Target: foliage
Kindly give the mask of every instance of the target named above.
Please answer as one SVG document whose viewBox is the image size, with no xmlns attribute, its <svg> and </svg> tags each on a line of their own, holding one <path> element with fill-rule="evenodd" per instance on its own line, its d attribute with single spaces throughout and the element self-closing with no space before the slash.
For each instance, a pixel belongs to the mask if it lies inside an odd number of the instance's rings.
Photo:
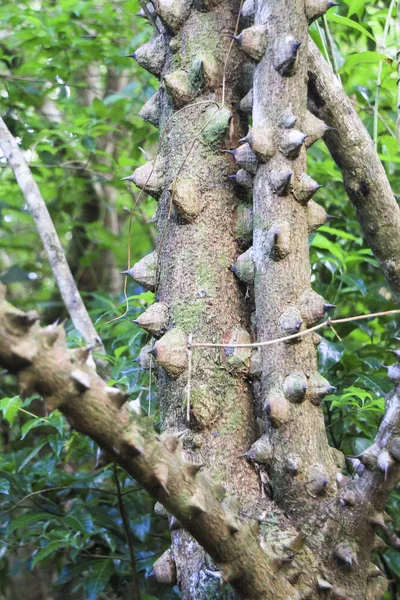
<svg viewBox="0 0 400 600">
<path fill-rule="evenodd" d="M 107 280 L 98 265 L 106 251 L 112 251 L 116 265 L 126 267 L 127 212 L 132 206 L 137 194 L 120 178 L 130 174 L 135 165 L 145 160 L 139 146 L 151 151 L 156 137 L 154 129 L 137 116 L 142 104 L 153 94 L 154 78 L 141 72 L 139 77 L 136 62 L 125 56 L 142 44 L 149 34 L 149 27 L 134 15 L 140 10 L 137 0 L 124 0 L 116 3 L 73 0 L 65 0 L 55 3 L 50 0 L 23 0 L 0 7 L 0 93 L 2 100 L 2 112 L 9 128 L 21 143 L 62 242 L 68 249 L 69 258 L 76 278 L 82 289 L 107 288 Z M 31 306 L 41 303 L 44 308 L 54 297 L 55 285 L 33 223 L 10 171 L 2 160 L 0 172 L 2 192 L 0 207 L 0 268 L 1 280 L 10 285 L 11 292 Z M 155 202 L 146 201 L 139 211 L 140 223 L 135 219 L 133 229 L 135 259 L 149 250 L 149 228 L 142 225 L 152 214 Z"/>
<path fill-rule="evenodd" d="M 112 249 L 117 265 L 126 264 L 127 224 L 125 208 L 131 208 L 136 195 L 118 180 L 141 160 L 139 145 L 154 153 L 155 133 L 135 115 L 153 91 L 153 80 L 123 56 L 148 39 L 149 31 L 134 15 L 139 9 L 137 0 L 112 2 L 68 0 L 23 0 L 0 9 L 1 30 L 6 32 L 0 43 L 0 92 L 6 121 L 33 164 L 35 176 L 65 248 L 77 233 L 91 242 L 78 254 L 77 279 L 87 270 L 96 272 L 102 252 Z M 1 522 L 0 594 L 5 594 L 11 578 L 23 573 L 56 573 L 55 593 L 88 598 L 119 596 L 131 577 L 127 540 L 118 507 L 113 467 L 102 463 L 94 443 L 70 430 L 60 414 L 43 415 L 34 397 L 21 402 L 10 377 L 4 377 L 0 392 L 3 421 L 0 469 L 0 507 L 4 512 Z M 349 0 L 312 27 L 312 36 L 336 68 L 343 84 L 374 139 L 396 195 L 400 194 L 398 144 L 396 137 L 397 76 L 395 59 L 397 47 L 396 2 Z M 329 441 L 348 455 L 358 455 L 371 443 L 383 412 L 384 398 L 391 388 L 383 365 L 394 361 L 390 351 L 399 332 L 396 318 L 384 318 L 339 325 L 336 332 L 325 329 L 319 350 L 320 368 L 338 390 L 324 402 Z M 337 306 L 335 317 L 395 309 L 393 298 L 361 233 L 353 208 L 346 198 L 340 173 L 320 141 L 309 152 L 309 174 L 324 186 L 316 198 L 337 220 L 319 229 L 311 238 L 312 287 Z M 3 194 L 0 203 L 0 279 L 8 284 L 21 307 L 39 306 L 46 312 L 54 302 L 54 283 L 30 217 L 8 168 L 0 169 Z M 140 398 L 142 410 L 156 415 L 157 402 L 147 378 L 133 361 L 145 340 L 129 317 L 152 299 L 131 288 L 129 315 L 101 331 L 112 371 L 110 380 L 130 392 L 132 399 Z M 169 545 L 164 523 L 152 513 L 152 501 L 119 471 L 119 475 L 130 524 L 142 589 L 147 591 L 147 597 L 173 598 L 165 590 L 151 591 L 145 579 L 155 558 Z M 102 285 L 90 297 L 90 314 L 97 325 L 120 314 L 122 309 Z M 155 205 L 149 198 L 134 219 L 132 257 L 145 255 L 151 245 L 150 229 L 140 221 L 149 217 Z M 392 583 L 388 599 L 400 591 L 400 555 L 388 549 L 375 557 Z M 400 533 L 399 491 L 393 492 L 389 510 L 394 520 L 392 529 Z M 119 75 L 126 70 L 126 84 L 118 91 L 107 90 L 105 83 L 114 71 Z M 117 190 L 114 204 L 99 199 L 96 193 L 107 185 Z M 93 97 L 90 80 L 91 71 L 99 73 L 104 92 Z M 120 235 L 111 232 L 106 216 L 117 211 Z M 48 116 L 48 101 L 63 114 L 60 120 Z M 104 149 L 110 135 L 117 147 L 111 156 Z M 79 342 L 78 334 L 69 327 L 69 343 Z"/>
</svg>

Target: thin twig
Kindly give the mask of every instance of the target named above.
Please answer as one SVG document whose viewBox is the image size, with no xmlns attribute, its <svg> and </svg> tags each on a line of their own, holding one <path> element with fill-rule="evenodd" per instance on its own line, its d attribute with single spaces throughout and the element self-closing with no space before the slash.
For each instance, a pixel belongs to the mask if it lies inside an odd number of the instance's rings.
<svg viewBox="0 0 400 600">
<path fill-rule="evenodd" d="M 121 516 L 127 540 L 132 570 L 134 589 L 134 600 L 141 600 L 140 584 L 136 567 L 136 561 L 132 538 L 128 520 L 126 514 L 122 496 L 120 483 L 118 477 L 118 472 L 117 465 L 115 462 L 113 465 L 114 475 L 117 491 L 118 503 Z"/>
<path fill-rule="evenodd" d="M 234 42 L 234 38 L 232 38 L 226 56 L 224 63 L 222 81 L 222 88 L 221 109 L 225 104 L 225 96 L 226 80 L 227 66 L 230 55 Z M 244 0 L 241 0 L 237 19 L 234 32 L 234 36 L 236 36 L 238 31 L 240 21 L 241 11 L 243 6 Z"/>
<path fill-rule="evenodd" d="M 368 314 L 333 320 L 329 318 L 324 321 L 323 322 L 301 332 L 287 336 L 270 340 L 245 344 L 236 344 L 228 343 L 224 344 L 220 343 L 191 343 L 189 348 L 257 348 L 284 342 L 308 335 L 325 327 L 330 327 L 337 324 L 351 322 L 355 321 L 400 313 L 400 309 L 393 310 Z"/>
<path fill-rule="evenodd" d="M 57 487 L 47 488 L 32 492 L 26 495 L 16 503 L 10 508 L 5 511 L 1 510 L 1 514 L 5 515 L 14 510 L 21 504 L 26 500 L 37 495 L 42 495 L 50 492 L 64 490 L 72 490 L 93 491 L 97 491 L 101 493 L 116 495 L 116 493 L 112 491 L 106 490 L 99 488 L 95 488 L 83 486 L 61 486 Z"/>
<path fill-rule="evenodd" d="M 340 77 L 338 65 L 335 52 L 334 45 L 334 41 L 329 28 L 328 21 L 325 15 L 322 18 L 326 39 L 327 45 L 329 49 L 332 60 L 333 70 L 337 78 L 341 83 L 341 77 Z"/>
<path fill-rule="evenodd" d="M 149 22 L 153 24 L 153 26 L 158 33 L 162 33 L 156 22 L 156 16 L 148 9 L 147 4 L 147 0 L 139 0 L 140 5 L 144 12 Z"/>
<path fill-rule="evenodd" d="M 397 550 L 400 550 L 400 538 L 394 533 L 393 533 L 385 523 L 374 523 L 374 525 L 380 529 L 385 535 L 390 546 L 391 546 Z"/>
<path fill-rule="evenodd" d="M 173 205 L 173 201 L 175 196 L 177 181 L 178 177 L 182 172 L 189 157 L 193 149 L 201 134 L 207 126 L 211 123 L 215 116 L 218 111 L 219 113 L 220 108 L 218 108 L 215 113 L 211 116 L 200 129 L 194 137 L 186 154 L 183 161 L 180 166 L 176 174 L 173 179 L 172 187 L 171 191 L 167 217 L 162 233 L 159 246 L 157 259 L 155 283 L 155 294 L 157 293 L 158 279 L 159 275 L 159 271 L 161 256 L 161 250 L 164 242 L 167 229 L 168 225 L 172 212 Z"/>
<path fill-rule="evenodd" d="M 326 60 L 333 71 L 333 67 L 326 42 L 326 36 L 325 31 L 323 36 L 322 31 L 322 29 L 319 24 L 318 20 L 315 22 L 320 39 L 324 52 Z"/>
<path fill-rule="evenodd" d="M 23 154 L 14 137 L 6 126 L 4 121 L 0 116 L 0 146 L 6 159 L 12 168 L 16 179 L 34 220 L 60 293 L 64 303 L 74 325 L 88 344 L 99 347 L 101 352 L 104 352 L 104 347 L 95 329 L 80 295 L 69 266 L 55 227 L 37 184 L 27 164 Z"/>
<path fill-rule="evenodd" d="M 139 201 L 145 193 L 144 190 L 154 171 L 156 162 L 159 155 L 162 144 L 170 125 L 176 117 L 185 110 L 201 105 L 212 104 L 219 108 L 219 104 L 213 100 L 206 101 L 202 101 L 190 104 L 180 109 L 171 116 L 168 120 L 160 137 L 160 140 L 152 168 L 145 183 L 140 190 L 138 195 L 130 212 L 128 228 L 128 255 L 127 259 L 128 265 L 127 271 L 130 269 L 131 261 L 131 239 L 132 225 L 134 212 Z M 125 303 L 125 309 L 124 313 L 112 319 L 107 321 L 99 326 L 98 330 L 107 325 L 117 321 L 126 316 L 129 310 L 129 302 L 127 294 L 127 285 L 128 277 L 125 275 L 123 292 Z"/>
</svg>

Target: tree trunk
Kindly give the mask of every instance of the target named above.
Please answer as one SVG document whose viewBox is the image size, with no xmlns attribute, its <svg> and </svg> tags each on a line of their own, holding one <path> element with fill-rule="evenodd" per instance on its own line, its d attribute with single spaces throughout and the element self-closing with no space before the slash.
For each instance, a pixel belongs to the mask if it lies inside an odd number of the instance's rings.
<svg viewBox="0 0 400 600">
<path fill-rule="evenodd" d="M 165 353 L 172 352 L 172 346 L 181 335 L 185 339 L 190 333 L 196 341 L 250 341 L 250 303 L 230 268 L 242 250 L 236 235 L 238 210 L 251 208 L 241 204 L 229 175 L 229 165 L 221 149 L 235 147 L 242 134 L 241 119 L 233 109 L 245 91 L 241 85 L 242 71 L 240 52 L 235 47 L 230 55 L 228 74 L 225 84 L 225 104 L 220 109 L 215 102 L 220 100 L 225 58 L 231 45 L 230 34 L 235 28 L 237 4 L 225 0 L 210 7 L 206 3 L 193 9 L 180 27 L 166 10 L 162 13 L 166 27 L 161 39 L 165 60 L 162 72 L 164 82 L 158 94 L 160 128 L 165 136 L 153 168 L 162 187 L 157 217 L 159 235 L 156 252 L 156 301 L 168 307 L 167 332 L 156 345 L 156 360 L 162 361 L 160 345 L 166 345 Z M 188 457 L 195 462 L 204 464 L 214 481 L 227 489 L 227 493 L 239 499 L 246 513 L 255 516 L 269 505 L 261 499 L 258 475 L 241 455 L 247 451 L 257 436 L 250 383 L 247 378 L 250 364 L 250 350 L 230 352 L 210 350 L 193 352 L 190 403 L 190 422 L 186 420 L 188 375 L 171 376 L 172 364 L 158 371 L 158 384 L 163 424 L 165 431 L 188 430 L 182 440 Z M 231 597 L 221 579 L 210 574 L 215 568 L 199 546 L 181 529 L 174 529 L 172 535 L 179 584 L 184 598 Z M 199 104 L 186 109 L 168 123 L 168 119 L 194 99 Z M 173 6 L 184 14 L 190 3 L 175 2 Z M 146 66 L 143 56 L 146 47 L 136 52 L 137 61 Z"/>
</svg>

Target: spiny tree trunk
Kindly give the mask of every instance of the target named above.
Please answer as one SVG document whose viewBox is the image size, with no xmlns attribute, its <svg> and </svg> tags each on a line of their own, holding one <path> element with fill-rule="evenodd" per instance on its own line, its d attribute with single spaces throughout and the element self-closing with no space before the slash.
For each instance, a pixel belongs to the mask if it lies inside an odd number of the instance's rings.
<svg viewBox="0 0 400 600">
<path fill-rule="evenodd" d="M 245 92 L 242 85 L 241 53 L 236 47 L 231 54 L 225 88 L 225 104 L 220 109 L 215 103 L 221 99 L 224 62 L 231 44 L 230 34 L 235 30 L 235 19 L 232 2 L 200 3 L 191 10 L 189 3 L 175 2 L 167 9 L 167 3 L 159 3 L 165 29 L 157 40 L 161 48 L 154 49 L 154 41 L 136 52 L 136 59 L 145 67 L 160 51 L 162 68 L 152 70 L 163 77 L 161 89 L 150 102 L 158 103 L 160 129 L 167 132 L 151 175 L 158 183 L 160 196 L 157 217 L 159 235 L 154 260 L 155 266 L 151 288 L 156 290 L 156 306 L 165 309 L 164 327 L 169 331 L 155 344 L 155 358 L 164 368 L 158 371 L 158 384 L 164 430 L 188 430 L 183 439 L 185 451 L 195 462 L 204 464 L 214 480 L 241 501 L 244 510 L 255 517 L 268 506 L 260 497 L 258 475 L 240 455 L 246 452 L 257 436 L 250 384 L 247 377 L 250 361 L 250 350 L 236 351 L 232 354 L 213 350 L 194 353 L 191 386 L 190 423 L 186 421 L 186 402 L 187 370 L 175 364 L 174 347 L 192 333 L 196 340 L 251 342 L 249 304 L 230 268 L 242 250 L 235 236 L 239 211 L 249 213 L 252 207 L 239 204 L 234 185 L 230 180 L 227 160 L 221 149 L 235 147 L 243 133 L 239 116 L 233 109 Z M 222 580 L 208 572 L 214 568 L 202 551 L 174 521 L 172 537 L 179 584 L 185 598 L 219 597 Z M 145 166 L 135 173 L 138 187 L 148 177 Z M 168 119 L 193 101 L 201 103 L 181 112 L 168 123 Z M 241 233 L 251 239 L 251 231 Z"/>
<path fill-rule="evenodd" d="M 388 371 L 396 389 L 387 399 L 386 413 L 373 445 L 362 455 L 352 478 L 342 477 L 343 457 L 327 445 L 320 402 L 331 387 L 316 371 L 315 340 L 310 334 L 295 343 L 264 346 L 252 360 L 254 401 L 249 387 L 248 348 L 235 348 L 235 342 L 248 342 L 250 329 L 261 342 L 306 329 L 328 309 L 324 300 L 312 292 L 309 278 L 308 233 L 327 219 L 324 210 L 311 199 L 318 185 L 305 175 L 305 147 L 328 129 L 307 112 L 308 22 L 329 8 L 325 0 L 286 0 L 245 2 L 247 28 L 241 33 L 227 63 L 226 81 L 222 74 L 240 2 L 203 0 L 157 0 L 155 20 L 160 36 L 135 53 L 140 64 L 164 78 L 159 92 L 144 108 L 141 114 L 163 130 L 158 160 L 137 170 L 131 180 L 159 199 L 158 220 L 159 236 L 156 251 L 128 270 L 135 279 L 156 293 L 156 303 L 137 321 L 158 339 L 152 352 L 158 364 L 158 378 L 164 434 L 155 436 L 151 422 L 128 413 L 124 394 L 106 386 L 87 363 L 89 349 L 67 350 L 62 327 L 39 328 L 34 314 L 17 311 L 0 298 L 0 364 L 17 375 L 22 393 L 40 392 L 51 410 L 58 407 L 76 428 L 92 437 L 170 512 L 173 548 L 155 564 L 155 574 L 161 581 L 174 556 L 182 595 L 187 600 L 238 596 L 245 599 L 379 599 L 386 590 L 385 578 L 370 561 L 377 528 L 386 529 L 382 512 L 391 490 L 400 479 L 400 368 L 397 364 Z M 254 246 L 248 249 L 249 235 L 238 216 L 248 212 L 243 204 L 254 174 Z M 233 165 L 220 151 L 240 145 L 231 152 L 241 168 L 235 179 L 248 185 L 243 191 L 227 178 Z M 239 140 L 249 106 L 254 126 L 243 143 Z M 390 260 L 390 249 L 381 243 L 379 226 L 375 233 L 382 262 Z M 348 148 L 340 132 L 336 150 L 339 165 Z M 231 344 L 229 348 L 198 348 L 200 341 Z M 254 71 L 253 91 L 245 83 L 245 73 Z M 185 417 L 189 383 L 191 403 L 189 423 Z M 234 271 L 243 283 L 239 283 L 228 267 L 235 263 Z M 274 493 L 273 501 L 265 497 L 265 488 Z M 312 92 L 322 97 L 320 84 Z M 251 317 L 254 302 L 257 319 Z M 233 593 L 223 583 L 231 583 Z"/>
</svg>

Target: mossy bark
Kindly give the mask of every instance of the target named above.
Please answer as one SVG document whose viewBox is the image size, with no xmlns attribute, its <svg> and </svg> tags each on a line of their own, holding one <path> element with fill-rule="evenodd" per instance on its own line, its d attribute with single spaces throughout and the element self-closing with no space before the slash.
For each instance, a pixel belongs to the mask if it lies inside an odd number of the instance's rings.
<svg viewBox="0 0 400 600">
<path fill-rule="evenodd" d="M 169 307 L 169 327 L 181 329 L 195 341 L 218 341 L 229 336 L 234 327 L 250 331 L 249 304 L 230 268 L 241 251 L 235 231 L 236 187 L 228 177 L 232 166 L 221 149 L 235 147 L 243 132 L 235 107 L 243 93 L 241 70 L 242 55 L 235 46 L 230 53 L 226 75 L 224 105 L 221 104 L 224 67 L 240 3 L 225 1 L 207 7 L 193 6 L 178 31 L 165 17 L 164 41 L 167 45 L 166 62 L 161 74 L 164 80 L 159 93 L 161 112 L 159 121 L 161 132 L 166 128 L 155 169 L 162 173 L 163 187 L 157 215 L 159 236 L 156 250 L 158 255 L 156 299 Z M 193 352 L 190 423 L 186 421 L 186 391 L 188 372 L 173 379 L 164 368 L 158 368 L 158 386 L 163 426 L 166 431 L 189 429 L 183 440 L 185 450 L 192 459 L 205 464 L 213 481 L 223 486 L 241 501 L 246 512 L 254 516 L 268 506 L 261 498 L 259 476 L 241 455 L 246 452 L 258 435 L 254 413 L 251 387 L 248 378 L 249 360 L 238 364 L 228 360 L 225 352 L 209 349 Z M 191 599 L 230 597 L 222 580 L 208 573 L 213 567 L 203 550 L 182 530 L 174 530 L 172 537 L 180 589 L 184 598 Z M 185 109 L 170 122 L 171 115 L 191 103 L 201 103 Z"/>
</svg>

